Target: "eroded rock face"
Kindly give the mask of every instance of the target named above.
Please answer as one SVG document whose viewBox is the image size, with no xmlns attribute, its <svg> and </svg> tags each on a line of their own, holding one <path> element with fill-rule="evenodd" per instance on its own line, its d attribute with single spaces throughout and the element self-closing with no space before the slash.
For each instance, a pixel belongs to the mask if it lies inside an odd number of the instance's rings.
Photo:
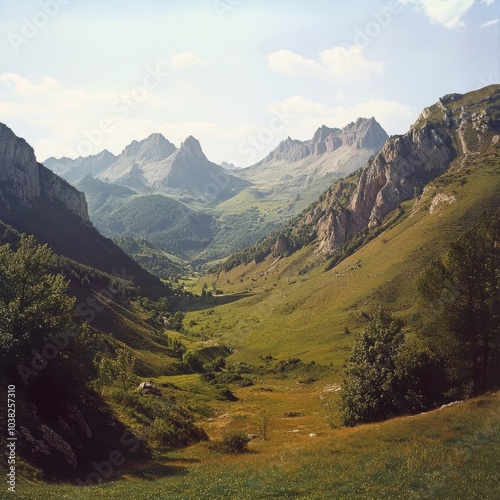
<svg viewBox="0 0 500 500">
<path fill-rule="evenodd" d="M 311 140 L 307 141 L 293 140 L 290 137 L 280 143 L 276 149 L 260 162 L 253 167 L 257 168 L 260 165 L 264 165 L 272 161 L 282 161 L 297 162 L 309 156 L 317 156 L 332 152 L 343 146 L 358 149 L 369 149 L 378 152 L 388 137 L 386 133 L 374 118 L 367 119 L 363 118 L 358 118 L 356 122 L 351 123 L 342 129 L 323 126 L 318 129 Z"/>
<path fill-rule="evenodd" d="M 391 137 L 376 156 L 370 160 L 361 173 L 355 189 L 348 197 L 348 202 L 339 205 L 337 201 L 343 193 L 333 192 L 306 215 L 306 223 L 315 222 L 319 245 L 318 252 L 327 254 L 347 241 L 350 236 L 366 227 L 373 227 L 379 223 L 401 203 L 421 193 L 425 185 L 446 171 L 456 158 L 461 160 L 472 154 L 477 154 L 479 148 L 484 147 L 485 141 L 495 145 L 500 127 L 496 118 L 500 103 L 500 88 L 495 86 L 487 97 L 479 101 L 472 101 L 459 94 L 444 97 L 434 107 L 426 108 L 410 131 L 404 135 Z M 434 112 L 433 122 L 427 120 Z"/>
<path fill-rule="evenodd" d="M 74 469 L 76 469 L 78 465 L 77 457 L 71 446 L 59 435 L 46 425 L 44 423 L 39 427 L 45 442 L 50 447 L 58 451 L 64 458 L 67 463 Z"/>
<path fill-rule="evenodd" d="M 41 191 L 41 186 L 38 168 L 33 149 L 23 139 L 16 137 L 13 133 L 7 126 L 0 124 L 0 181 L 2 184 L 2 190 L 6 190 L 17 194 L 22 202 L 28 204 L 30 200 L 40 195 Z"/>
<path fill-rule="evenodd" d="M 88 222 L 89 218 L 84 194 L 75 189 L 65 181 L 37 162 L 33 149 L 25 140 L 17 137 L 7 126 L 0 124 L 0 198 L 4 210 L 9 210 L 10 206 L 9 200 L 13 200 L 27 208 L 33 208 L 40 197 L 45 197 L 62 204 Z"/>
<path fill-rule="evenodd" d="M 444 172 L 455 157 L 456 152 L 449 137 L 431 125 L 427 125 L 420 129 L 411 131 L 403 136 L 396 137 L 387 144 L 364 171 L 351 201 L 349 209 L 355 214 L 354 219 L 361 230 L 365 225 L 374 226 L 403 201 L 413 197 L 416 190 L 420 190 L 431 180 Z"/>
</svg>

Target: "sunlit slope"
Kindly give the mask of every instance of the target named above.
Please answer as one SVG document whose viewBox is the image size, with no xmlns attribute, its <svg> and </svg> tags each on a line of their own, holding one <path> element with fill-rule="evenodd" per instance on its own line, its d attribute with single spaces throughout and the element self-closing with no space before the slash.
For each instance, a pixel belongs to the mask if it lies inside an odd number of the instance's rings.
<svg viewBox="0 0 500 500">
<path fill-rule="evenodd" d="M 227 294 L 240 294 L 238 300 L 216 307 L 214 316 L 206 316 L 199 312 L 190 313 L 198 322 L 198 328 L 221 337 L 222 341 L 240 350 L 238 357 L 271 355 L 279 357 L 297 356 L 302 359 L 341 364 L 352 339 L 343 332 L 346 325 L 352 332 L 361 329 L 365 314 L 382 305 L 407 318 L 416 308 L 416 280 L 420 272 L 433 260 L 445 252 L 451 242 L 461 234 L 462 230 L 472 224 L 483 210 L 499 206 L 500 196 L 500 163 L 498 149 L 493 148 L 490 152 L 464 167 L 459 164 L 428 185 L 420 197 L 406 202 L 401 206 L 404 212 L 390 228 L 329 271 L 325 271 L 326 263 L 317 255 L 314 243 L 288 258 L 276 259 L 270 256 L 263 263 L 237 267 L 229 272 L 203 278 L 200 283 L 211 285 L 212 281 Z M 388 219 L 394 218 L 396 214 L 389 214 Z"/>
<path fill-rule="evenodd" d="M 221 456 L 207 451 L 204 444 L 175 453 L 152 466 L 142 466 L 128 461 L 117 471 L 121 480 L 87 488 L 47 485 L 20 480 L 17 493 L 26 499 L 50 498 L 103 499 L 167 498 L 172 499 L 236 499 L 277 498 L 326 499 L 338 498 L 369 499 L 415 499 L 430 498 L 451 499 L 464 498 L 497 499 L 500 494 L 497 465 L 500 458 L 500 429 L 499 425 L 500 397 L 497 393 L 417 416 L 397 418 L 390 421 L 353 428 L 323 431 L 312 437 L 303 432 L 272 431 L 269 441 L 257 440 L 250 445 L 251 454 Z"/>
</svg>

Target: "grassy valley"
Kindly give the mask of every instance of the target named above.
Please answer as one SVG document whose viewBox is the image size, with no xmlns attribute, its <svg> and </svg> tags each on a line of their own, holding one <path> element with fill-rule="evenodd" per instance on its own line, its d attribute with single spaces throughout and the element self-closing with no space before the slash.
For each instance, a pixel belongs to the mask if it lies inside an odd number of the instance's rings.
<svg viewBox="0 0 500 500">
<path fill-rule="evenodd" d="M 68 398 L 51 412 L 33 388 L 19 386 L 19 429 L 25 428 L 19 449 L 17 493 L 24 498 L 288 498 L 497 498 L 500 494 L 496 466 L 500 458 L 498 370 L 491 366 L 488 384 L 475 391 L 451 378 L 436 399 L 409 406 L 403 417 L 395 411 L 353 423 L 346 420 L 346 394 L 352 387 L 355 348 L 364 340 L 368 346 L 364 365 L 381 369 L 373 374 L 395 374 L 393 379 L 380 377 L 379 386 L 396 387 L 394 399 L 409 393 L 396 361 L 403 342 L 415 350 L 402 351 L 410 368 L 415 368 L 415 395 L 419 398 L 418 383 L 434 365 L 421 362 L 423 353 L 449 376 L 445 363 L 459 353 L 453 341 L 438 353 L 425 336 L 425 298 L 421 287 L 432 263 L 439 260 L 443 277 L 470 284 L 469 297 L 475 294 L 474 272 L 492 270 L 479 294 L 491 341 L 486 347 L 484 330 L 461 350 L 484 345 L 485 359 L 499 360 L 497 295 L 498 213 L 500 194 L 500 160 L 497 105 L 498 85 L 474 94 L 444 99 L 428 110 L 407 135 L 393 138 L 365 168 L 334 184 L 311 206 L 299 197 L 290 201 L 286 212 L 299 214 L 281 229 L 273 226 L 287 216 L 281 203 L 259 198 L 258 191 L 243 190 L 204 218 L 176 201 L 160 195 L 137 196 L 123 189 L 95 184 L 96 203 L 110 208 L 108 226 L 127 225 L 114 241 L 139 263 L 168 283 L 160 295 L 161 284 L 144 276 L 140 284 L 126 273 L 120 277 L 62 255 L 54 257 L 6 225 L 0 226 L 7 246 L 0 252 L 1 312 L 14 326 L 19 338 L 1 330 L 5 359 L 24 356 L 32 346 L 21 332 L 39 328 L 36 306 L 27 317 L 18 306 L 26 287 L 15 278 L 23 269 L 16 251 L 35 263 L 26 277 L 34 291 L 40 282 L 60 298 L 66 293 L 63 323 L 70 318 L 74 297 L 81 339 L 50 364 L 35 387 L 55 388 Z M 463 269 L 453 268 L 451 257 L 476 246 L 486 248 L 486 239 L 474 239 L 488 216 L 492 223 L 486 264 Z M 262 234 L 260 243 L 214 265 L 209 273 L 198 277 L 179 255 L 215 260 L 219 257 L 212 244 L 229 252 Z M 460 319 L 473 303 L 458 287 L 446 298 Z M 404 332 L 391 345 L 368 336 L 370 330 L 389 330 L 396 325 Z M 445 316 L 429 324 L 437 329 L 434 341 L 447 343 Z M 50 324 L 35 342 L 41 352 L 59 325 Z M 454 128 L 442 123 L 466 116 L 465 106 L 478 117 Z M 391 324 L 374 327 L 382 308 L 390 313 Z M 9 384 L 17 365 L 11 362 L 1 381 Z M 123 257 L 111 241 L 102 239 L 109 246 L 102 251 Z M 39 302 L 40 310 L 54 306 L 44 295 Z M 70 394 L 74 379 L 83 385 L 78 394 Z M 76 406 L 86 424 L 75 425 Z M 46 427 L 74 451 L 72 456 Z M 370 406 L 367 390 L 357 399 Z M 469 317 L 482 318 L 472 306 Z M 370 352 L 386 354 L 369 361 Z M 373 208 L 364 202 L 370 198 L 377 200 Z M 462 372 L 469 374 L 466 356 Z M 52 453 L 45 467 L 46 448 Z M 385 161 L 396 156 L 402 164 Z M 438 160 L 452 158 L 444 167 Z"/>
</svg>

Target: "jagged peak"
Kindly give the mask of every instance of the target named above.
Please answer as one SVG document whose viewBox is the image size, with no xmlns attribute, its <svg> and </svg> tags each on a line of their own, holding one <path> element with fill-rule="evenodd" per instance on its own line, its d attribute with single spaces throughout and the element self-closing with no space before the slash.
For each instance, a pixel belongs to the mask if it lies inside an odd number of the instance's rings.
<svg viewBox="0 0 500 500">
<path fill-rule="evenodd" d="M 199 141 L 191 135 L 186 138 L 184 142 L 182 142 L 180 149 L 181 151 L 196 155 L 197 156 L 205 156 L 203 152 Z"/>
<path fill-rule="evenodd" d="M 153 133 L 141 141 L 134 140 L 122 151 L 122 156 L 131 157 L 137 157 L 138 159 L 151 160 L 160 160 L 166 158 L 176 151 L 176 147 L 160 133 Z"/>
<path fill-rule="evenodd" d="M 340 132 L 340 129 L 327 127 L 326 125 L 322 125 L 322 126 L 318 128 L 313 137 L 312 141 L 314 142 L 318 142 L 323 141 L 330 135 L 336 132 Z"/>
<path fill-rule="evenodd" d="M 48 158 L 42 162 L 43 164 L 55 162 L 78 162 L 83 160 L 94 159 L 108 159 L 114 158 L 112 159 L 118 158 L 112 153 L 106 149 L 105 149 L 100 152 L 92 155 L 86 156 L 88 157 L 78 156 L 77 158 L 73 159 L 69 157 L 65 156 L 59 158 L 52 156 Z"/>
</svg>

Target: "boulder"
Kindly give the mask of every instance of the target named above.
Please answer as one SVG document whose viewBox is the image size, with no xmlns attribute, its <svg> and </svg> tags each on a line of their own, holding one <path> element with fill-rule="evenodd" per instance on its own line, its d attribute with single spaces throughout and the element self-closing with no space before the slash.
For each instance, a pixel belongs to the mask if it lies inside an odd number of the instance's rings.
<svg viewBox="0 0 500 500">
<path fill-rule="evenodd" d="M 142 392 L 156 396 L 162 396 L 161 390 L 155 385 L 153 383 L 147 382 L 142 382 L 140 384 L 136 390 Z"/>
</svg>

